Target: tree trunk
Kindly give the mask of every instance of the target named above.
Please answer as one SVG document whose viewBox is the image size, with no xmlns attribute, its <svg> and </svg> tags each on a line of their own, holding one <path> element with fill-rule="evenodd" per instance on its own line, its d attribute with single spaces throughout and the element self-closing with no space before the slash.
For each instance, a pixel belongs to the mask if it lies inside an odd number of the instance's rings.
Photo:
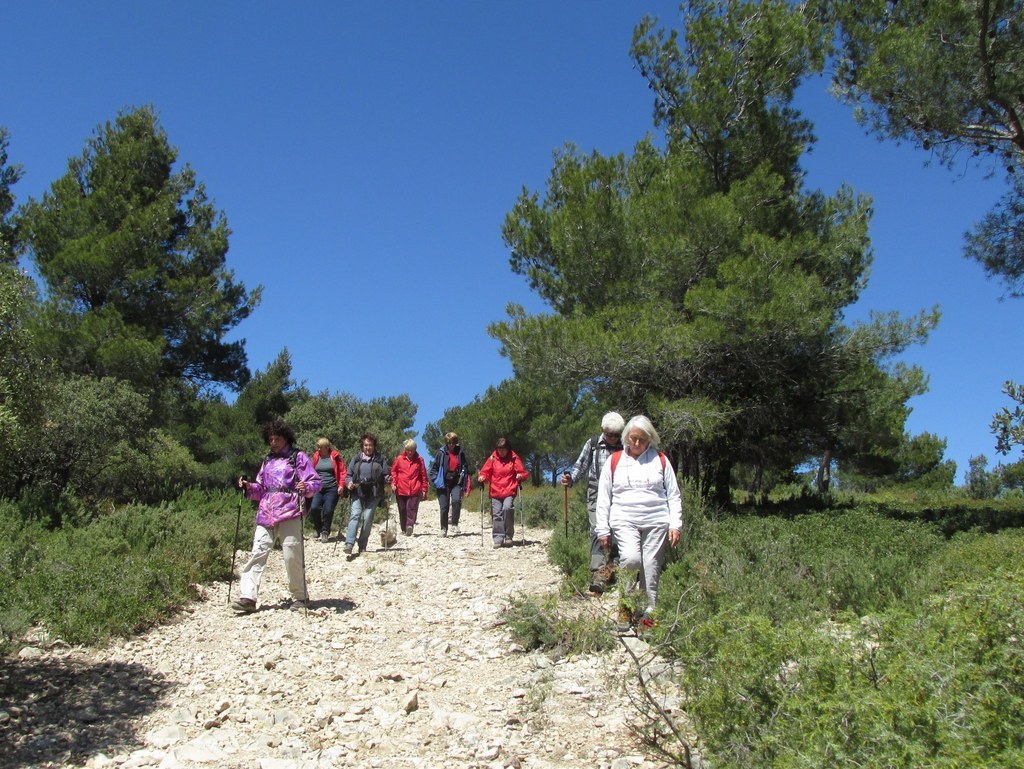
<svg viewBox="0 0 1024 769">
<path fill-rule="evenodd" d="M 731 504 L 731 463 L 722 461 L 718 464 L 715 471 L 715 489 L 714 502 L 721 508 L 728 508 Z"/>
<path fill-rule="evenodd" d="M 816 478 L 816 489 L 819 494 L 824 494 L 829 491 L 831 479 L 831 463 L 833 455 L 832 449 L 826 449 L 819 465 Z"/>
</svg>

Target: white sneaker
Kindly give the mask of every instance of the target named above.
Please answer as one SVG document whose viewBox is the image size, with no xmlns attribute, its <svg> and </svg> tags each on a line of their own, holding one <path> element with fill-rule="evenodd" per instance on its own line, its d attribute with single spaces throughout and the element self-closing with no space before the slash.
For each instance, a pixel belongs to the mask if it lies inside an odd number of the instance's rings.
<svg viewBox="0 0 1024 769">
<path fill-rule="evenodd" d="M 458 526 L 451 526 L 450 529 L 450 534 L 453 536 L 457 536 L 461 533 Z"/>
</svg>

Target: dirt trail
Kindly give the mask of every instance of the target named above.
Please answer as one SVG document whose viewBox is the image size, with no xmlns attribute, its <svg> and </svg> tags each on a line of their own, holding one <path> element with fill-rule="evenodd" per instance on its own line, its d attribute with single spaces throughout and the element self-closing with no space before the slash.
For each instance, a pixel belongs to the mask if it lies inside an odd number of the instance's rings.
<svg viewBox="0 0 1024 769">
<path fill-rule="evenodd" d="M 396 546 L 385 553 L 375 530 L 368 552 L 347 560 L 340 545 L 305 541 L 311 608 L 306 614 L 282 608 L 287 594 L 280 552 L 273 552 L 260 590 L 260 611 L 236 617 L 226 606 L 227 585 L 205 587 L 205 598 L 174 621 L 137 638 L 97 651 L 53 646 L 24 649 L 18 661 L 3 664 L 0 692 L 23 691 L 22 701 L 0 696 L 0 750 L 3 767 L 236 767 L 248 769 L 299 769 L 307 767 L 491 767 L 643 769 L 662 763 L 643 756 L 627 724 L 636 715 L 623 682 L 631 678 L 630 658 L 620 645 L 610 653 L 555 661 L 515 645 L 501 619 L 510 594 L 544 595 L 558 590 L 559 576 L 546 557 L 547 532 L 530 528 L 526 543 L 496 550 L 481 533 L 479 513 L 465 513 L 461 536 L 440 537 L 436 501 L 423 502 L 414 537 L 399 536 Z M 586 610 L 609 611 L 613 598 L 607 597 Z"/>
</svg>

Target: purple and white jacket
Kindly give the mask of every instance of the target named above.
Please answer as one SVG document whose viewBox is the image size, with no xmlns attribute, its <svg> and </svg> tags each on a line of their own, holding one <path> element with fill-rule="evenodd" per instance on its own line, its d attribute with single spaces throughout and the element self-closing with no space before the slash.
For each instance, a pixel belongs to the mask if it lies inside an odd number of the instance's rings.
<svg viewBox="0 0 1024 769">
<path fill-rule="evenodd" d="M 273 527 L 284 521 L 299 517 L 302 512 L 299 502 L 299 494 L 296 487 L 299 480 L 305 481 L 304 497 L 311 498 L 321 487 L 321 481 L 307 455 L 291 447 L 288 453 L 277 455 L 270 455 L 265 459 L 255 480 L 249 484 L 246 493 L 247 498 L 260 501 L 255 523 L 268 528 Z M 294 468 L 291 459 L 291 452 L 295 453 Z"/>
</svg>

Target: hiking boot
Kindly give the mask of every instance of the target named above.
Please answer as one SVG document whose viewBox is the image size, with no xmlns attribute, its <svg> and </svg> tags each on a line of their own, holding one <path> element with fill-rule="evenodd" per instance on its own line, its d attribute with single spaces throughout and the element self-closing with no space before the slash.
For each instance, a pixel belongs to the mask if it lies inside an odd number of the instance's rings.
<svg viewBox="0 0 1024 769">
<path fill-rule="evenodd" d="M 237 612 L 246 613 L 251 613 L 256 611 L 256 603 L 254 599 L 242 597 L 231 603 L 231 608 Z"/>
<path fill-rule="evenodd" d="M 615 578 L 616 566 L 610 563 L 602 566 L 595 570 L 591 574 L 590 591 L 596 593 L 602 593 L 609 589 Z"/>
<path fill-rule="evenodd" d="M 440 534 L 441 537 L 443 538 L 448 536 L 448 529 L 446 528 L 442 528 Z"/>
<path fill-rule="evenodd" d="M 457 525 L 453 525 L 450 530 L 452 536 L 458 536 L 460 533 L 459 527 Z"/>
<path fill-rule="evenodd" d="M 287 608 L 291 611 L 305 611 L 309 608 L 309 604 L 308 600 L 292 599 L 287 603 Z"/>
<path fill-rule="evenodd" d="M 409 537 L 413 536 L 413 526 L 410 525 L 405 528 L 404 532 L 407 537 Z"/>
<path fill-rule="evenodd" d="M 493 548 L 497 549 L 503 547 L 503 542 L 501 541 L 494 541 L 493 544 Z"/>
<path fill-rule="evenodd" d="M 322 532 L 319 538 L 319 541 L 323 543 L 327 543 L 329 540 L 329 533 L 325 531 L 326 532 Z"/>
<path fill-rule="evenodd" d="M 346 543 L 343 548 L 345 554 L 351 554 L 353 550 L 353 544 L 351 543 Z"/>
<path fill-rule="evenodd" d="M 627 607 L 620 605 L 619 607 L 614 625 L 616 632 L 620 634 L 627 634 L 634 630 L 635 615 L 633 611 Z"/>
</svg>

